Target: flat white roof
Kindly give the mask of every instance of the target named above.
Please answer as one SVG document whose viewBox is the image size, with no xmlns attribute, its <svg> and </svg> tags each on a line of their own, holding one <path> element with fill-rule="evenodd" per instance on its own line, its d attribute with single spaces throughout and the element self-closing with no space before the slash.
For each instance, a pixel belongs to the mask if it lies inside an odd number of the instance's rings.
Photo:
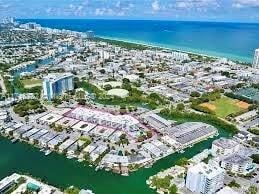
<svg viewBox="0 0 259 194">
<path fill-rule="evenodd" d="M 97 126 L 96 124 L 92 124 L 87 122 L 81 121 L 79 122 L 72 127 L 73 129 L 85 132 L 89 132 L 90 131 Z"/>
<path fill-rule="evenodd" d="M 103 120 L 116 123 L 124 124 L 129 126 L 131 125 L 135 125 L 139 124 L 139 121 L 130 115 L 114 115 L 108 112 L 101 111 L 84 107 L 78 107 L 76 108 L 70 112 L 73 115 L 78 116 L 76 117 L 92 118 Z"/>
<path fill-rule="evenodd" d="M 63 119 L 63 116 L 58 114 L 52 113 L 50 113 L 40 118 L 39 120 L 44 122 L 53 123 L 61 119 L 62 117 Z"/>
</svg>

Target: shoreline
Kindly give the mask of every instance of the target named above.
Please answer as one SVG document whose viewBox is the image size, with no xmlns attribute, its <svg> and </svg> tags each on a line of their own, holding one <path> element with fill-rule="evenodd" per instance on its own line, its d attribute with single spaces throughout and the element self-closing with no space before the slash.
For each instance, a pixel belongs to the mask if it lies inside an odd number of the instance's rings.
<svg viewBox="0 0 259 194">
<path fill-rule="evenodd" d="M 141 46 L 148 47 L 155 49 L 167 50 L 172 51 L 184 53 L 192 55 L 200 56 L 205 57 L 216 59 L 220 59 L 225 58 L 236 63 L 243 65 L 251 66 L 252 62 L 250 61 L 252 60 L 251 58 L 249 63 L 248 61 L 248 57 L 246 61 L 245 58 L 243 61 L 239 59 L 236 59 L 228 57 L 219 56 L 210 54 L 200 53 L 197 51 L 188 51 L 184 49 L 180 49 L 168 47 L 167 46 L 157 45 L 153 43 L 146 43 L 141 41 L 137 41 L 129 40 L 118 38 L 107 36 L 103 36 L 97 35 L 94 37 L 99 38 L 105 40 L 113 41 L 117 41 L 122 43 L 126 43 L 133 44 Z M 187 47 L 186 49 L 188 49 Z"/>
</svg>

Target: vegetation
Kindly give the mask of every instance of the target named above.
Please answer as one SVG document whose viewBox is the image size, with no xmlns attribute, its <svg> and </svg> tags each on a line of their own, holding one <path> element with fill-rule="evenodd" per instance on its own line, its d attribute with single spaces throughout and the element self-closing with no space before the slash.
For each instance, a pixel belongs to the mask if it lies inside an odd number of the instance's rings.
<svg viewBox="0 0 259 194">
<path fill-rule="evenodd" d="M 184 157 L 180 159 L 176 162 L 176 165 L 180 166 L 184 166 L 188 165 L 188 159 Z"/>
<path fill-rule="evenodd" d="M 14 78 L 13 83 L 17 90 L 21 93 L 33 93 L 35 94 L 39 97 L 41 93 L 42 87 L 43 86 L 34 86 L 29 88 L 25 88 L 24 84 L 20 78 L 19 77 L 15 77 L 17 78 Z"/>
<path fill-rule="evenodd" d="M 227 185 L 230 187 L 240 188 L 240 184 L 239 184 L 234 180 L 233 180 Z"/>
<path fill-rule="evenodd" d="M 21 117 L 24 117 L 30 114 L 37 113 L 41 113 L 45 111 L 45 107 L 41 104 L 39 100 L 33 99 L 35 100 L 23 100 L 19 102 L 15 105 L 13 110 L 15 110 L 13 111 Z"/>
<path fill-rule="evenodd" d="M 193 98 L 191 100 L 191 108 L 201 112 L 214 115 L 214 114 L 218 116 L 219 117 L 224 118 L 231 115 L 235 115 L 246 110 L 245 108 L 240 107 L 237 105 L 237 101 L 225 96 L 221 96 L 224 91 L 225 90 L 215 90 L 212 92 L 205 93 L 199 97 L 195 97 L 199 95 L 197 94 L 192 94 Z"/>
<path fill-rule="evenodd" d="M 79 188 L 72 186 L 70 187 L 65 189 L 64 192 L 66 194 L 79 194 L 80 190 Z"/>
<path fill-rule="evenodd" d="M 108 43 L 114 45 L 124 48 L 131 50 L 144 50 L 149 48 L 149 47 L 144 45 L 133 43 L 121 41 L 108 39 L 96 37 L 93 39 L 96 41 L 100 41 Z"/>
<path fill-rule="evenodd" d="M 42 84 L 42 80 L 38 79 L 22 79 L 21 81 L 25 88 L 31 88 L 37 86 L 41 86 Z"/>
<path fill-rule="evenodd" d="M 252 128 L 248 130 L 250 132 L 256 135 L 259 135 L 259 128 L 258 127 L 256 128 Z"/>
<path fill-rule="evenodd" d="M 215 126 L 215 127 L 227 130 L 233 134 L 235 134 L 239 131 L 238 130 L 235 126 L 224 121 L 220 119 L 213 115 L 205 114 L 201 114 L 185 112 L 180 112 L 176 110 L 172 109 L 163 109 L 160 114 L 166 118 L 174 120 L 184 121 L 187 119 L 191 121 L 202 122 Z"/>
<path fill-rule="evenodd" d="M 250 157 L 252 158 L 254 163 L 259 164 L 259 154 L 254 154 Z"/>
<path fill-rule="evenodd" d="M 145 106 L 151 109 L 156 109 L 159 105 L 163 105 L 167 103 L 165 99 L 159 95 L 154 93 L 152 93 L 148 95 L 139 90 L 126 80 L 125 79 L 121 88 L 125 89 L 129 91 L 129 96 L 125 98 L 123 98 L 112 96 L 108 96 L 106 95 L 106 91 L 100 89 L 96 86 L 86 81 L 80 82 L 77 85 L 82 88 L 83 88 L 93 95 L 95 96 L 95 101 L 102 104 L 109 105 L 117 105 L 122 107 L 124 108 L 121 108 L 122 112 L 126 112 L 126 106 L 130 106 L 135 105 Z M 129 108 L 131 109 L 129 110 L 135 110 L 133 109 Z"/>
<path fill-rule="evenodd" d="M 12 95 L 13 95 L 15 91 L 14 87 L 8 77 L 4 77 L 3 80 L 4 78 L 4 82 L 7 92 L 7 94 Z"/>
<path fill-rule="evenodd" d="M 250 104 L 256 103 L 257 102 L 244 96 L 239 95 L 232 93 L 225 93 L 225 96 L 236 99 L 246 102 Z"/>
<path fill-rule="evenodd" d="M 249 187 L 247 192 L 245 193 L 250 194 L 257 194 L 258 190 L 259 189 L 255 186 L 253 185 Z"/>
<path fill-rule="evenodd" d="M 176 185 L 174 184 L 170 186 L 168 190 L 169 190 L 169 194 L 177 194 L 178 193 L 178 189 Z"/>
<path fill-rule="evenodd" d="M 167 176 L 163 178 L 159 178 L 156 176 L 154 176 L 151 181 L 152 181 L 152 185 L 156 187 L 158 189 L 162 188 L 164 189 L 168 189 L 170 186 L 170 182 L 172 178 L 173 177 Z"/>
</svg>

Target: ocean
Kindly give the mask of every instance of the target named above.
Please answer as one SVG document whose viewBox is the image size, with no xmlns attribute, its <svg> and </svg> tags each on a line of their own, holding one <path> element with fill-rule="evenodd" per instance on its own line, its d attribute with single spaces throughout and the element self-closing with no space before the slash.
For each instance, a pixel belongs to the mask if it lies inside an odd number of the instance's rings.
<svg viewBox="0 0 259 194">
<path fill-rule="evenodd" d="M 79 20 L 57 19 L 27 19 L 18 21 L 23 22 L 35 22 L 40 24 L 45 27 L 71 30 L 84 32 L 90 30 L 94 31 L 95 35 L 101 37 L 133 42 L 146 44 L 197 53 L 220 57 L 225 57 L 234 60 L 251 63 L 253 59 L 254 50 L 259 47 L 259 23 L 230 23 L 208 22 L 195 22 L 173 21 L 128 20 Z"/>
</svg>

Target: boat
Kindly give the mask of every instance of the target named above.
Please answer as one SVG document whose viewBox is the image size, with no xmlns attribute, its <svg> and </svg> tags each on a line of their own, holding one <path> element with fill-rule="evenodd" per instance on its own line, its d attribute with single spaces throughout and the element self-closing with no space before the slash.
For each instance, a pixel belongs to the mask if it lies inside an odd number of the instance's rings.
<svg viewBox="0 0 259 194">
<path fill-rule="evenodd" d="M 183 153 L 186 151 L 182 150 L 178 152 Z"/>
<path fill-rule="evenodd" d="M 50 150 L 46 150 L 45 152 L 45 156 L 47 156 L 51 154 L 53 152 Z"/>
<path fill-rule="evenodd" d="M 70 159 L 74 158 L 74 156 L 72 155 L 67 155 L 67 158 Z"/>
<path fill-rule="evenodd" d="M 19 140 L 15 138 L 10 141 L 13 143 L 15 143 Z"/>
</svg>

